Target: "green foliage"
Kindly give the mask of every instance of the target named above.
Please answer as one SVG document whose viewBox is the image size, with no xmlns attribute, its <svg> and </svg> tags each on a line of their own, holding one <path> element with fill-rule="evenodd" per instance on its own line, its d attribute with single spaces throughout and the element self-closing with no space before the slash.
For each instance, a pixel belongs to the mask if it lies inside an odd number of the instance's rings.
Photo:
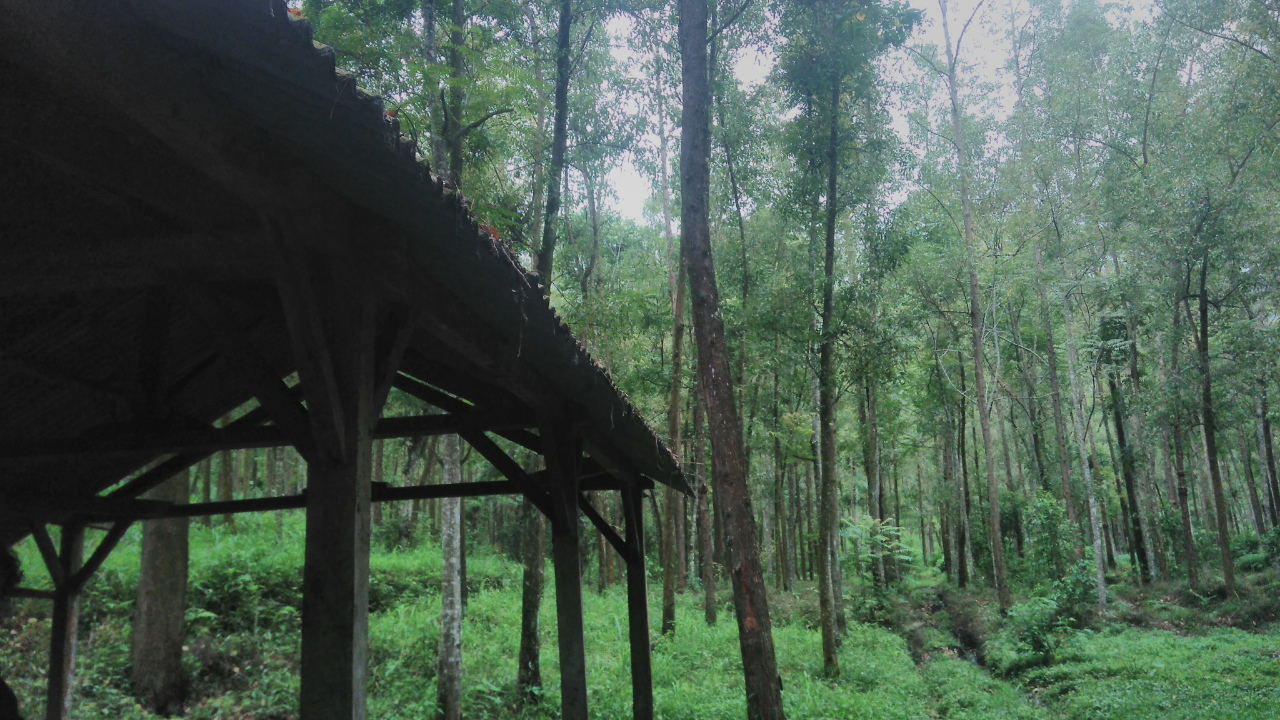
<svg viewBox="0 0 1280 720">
<path fill-rule="evenodd" d="M 1068 521 L 1065 508 L 1061 500 L 1046 492 L 1039 490 L 1025 511 L 1027 567 L 1033 578 L 1043 581 L 1059 577 L 1068 564 L 1068 555 L 1071 551 L 1072 529 Z"/>
<path fill-rule="evenodd" d="M 1073 619 L 1063 614 L 1057 602 L 1048 597 L 1036 597 L 1011 607 L 1008 611 L 1002 629 L 996 638 L 987 644 L 987 657 L 1002 674 L 1013 674 L 1035 666 L 1053 664 L 1058 650 L 1070 633 L 1070 625 Z"/>
<path fill-rule="evenodd" d="M 1189 720 L 1205 718 L 1263 719 L 1273 717 L 1280 698 L 1280 660 L 1276 656 L 1278 637 L 1274 631 L 1264 635 L 1252 635 L 1228 628 L 1195 638 L 1182 637 L 1169 632 L 1129 630 L 1115 634 L 1077 635 L 1062 652 L 1059 664 L 1029 671 L 1021 679 L 1068 720 Z"/>
<path fill-rule="evenodd" d="M 921 670 L 930 696 L 936 698 L 934 708 L 937 716 L 949 720 L 1037 720 L 1051 716 L 1044 711 L 1035 707 L 1012 687 L 989 676 L 979 667 L 971 663 L 951 658 L 940 658 L 930 662 Z"/>
</svg>

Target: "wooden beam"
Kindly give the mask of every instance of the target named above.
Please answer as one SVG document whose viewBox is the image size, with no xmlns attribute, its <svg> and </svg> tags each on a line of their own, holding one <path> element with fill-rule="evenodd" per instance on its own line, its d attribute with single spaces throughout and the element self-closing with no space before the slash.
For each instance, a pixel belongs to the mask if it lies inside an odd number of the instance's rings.
<svg viewBox="0 0 1280 720">
<path fill-rule="evenodd" d="M 283 218 L 264 214 L 265 231 L 277 253 L 277 285 L 293 348 L 295 361 L 309 410 L 311 431 L 321 452 L 332 453 L 338 460 L 348 456 L 346 421 L 353 419 L 346 415 L 356 410 L 346 408 L 335 368 L 334 348 L 330 344 L 333 327 L 326 330 L 326 315 L 334 315 L 333 309 L 321 306 L 334 304 L 336 298 L 325 298 L 331 302 L 323 303 L 313 283 L 313 271 L 308 262 L 311 252 L 297 236 L 301 233 L 297 227 L 285 227 Z M 317 261 L 325 269 L 349 276 L 356 268 L 339 266 L 346 258 L 324 258 Z M 343 234 L 347 228 L 330 228 L 326 235 L 332 237 Z M 335 278 L 315 278 L 334 286 L 342 284 Z M 374 347 L 360 349 L 373 355 Z M 336 287 L 329 287 L 329 292 L 343 292 Z"/>
<path fill-rule="evenodd" d="M 625 542 L 594 508 L 586 497 L 580 493 L 578 500 L 579 507 L 601 534 L 618 553 L 625 559 L 629 557 L 630 549 Z"/>
<path fill-rule="evenodd" d="M 463 427 L 458 434 L 505 477 L 519 485 L 527 498 L 545 515 L 551 517 L 552 509 L 548 496 L 528 474 L 495 443 L 481 431 L 468 427 Z"/>
<path fill-rule="evenodd" d="M 117 520 L 101 541 L 88 560 L 68 580 L 67 584 L 71 592 L 78 595 L 92 575 L 99 569 L 111 552 L 118 544 L 127 531 L 131 520 Z"/>
<path fill-rule="evenodd" d="M 403 306 L 397 306 L 392 310 L 388 319 L 386 332 L 380 334 L 376 351 L 377 363 L 375 369 L 374 406 L 380 409 L 384 406 L 388 395 L 398 374 L 403 357 L 412 339 L 416 323 L 420 313 L 419 309 Z"/>
<path fill-rule="evenodd" d="M 428 385 L 416 379 L 402 373 L 394 380 L 394 386 L 404 392 L 445 411 L 457 415 L 468 415 L 477 411 L 477 406 Z M 491 431 L 508 440 L 537 453 L 541 453 L 541 442 L 538 436 L 525 429 L 531 424 L 523 427 L 492 427 Z M 523 415 L 523 407 L 510 407 L 511 412 Z M 484 423 L 476 423 L 480 427 L 484 427 Z"/>
<path fill-rule="evenodd" d="M 465 359 L 453 355 L 447 347 L 439 344 L 431 344 L 429 357 L 426 350 L 420 342 L 418 347 L 411 345 L 402 359 L 401 374 L 429 384 L 471 404 L 490 407 L 527 406 L 519 397 L 473 374 L 478 370 L 467 365 Z M 440 356 L 447 356 L 449 361 L 440 360 Z"/>
<path fill-rule="evenodd" d="M 44 523 L 32 520 L 30 524 L 32 535 L 40 552 L 55 588 L 62 588 L 66 582 L 66 576 L 63 571 L 62 564 L 56 549 L 53 545 Z"/>
<path fill-rule="evenodd" d="M 313 460 L 316 452 L 314 440 L 310 431 L 310 412 L 299 404 L 281 377 L 261 356 L 254 348 L 249 338 L 231 323 L 223 308 L 211 294 L 197 283 L 188 283 L 188 290 L 195 310 L 217 339 L 224 357 L 238 369 L 260 403 L 304 458 Z"/>
<path fill-rule="evenodd" d="M 415 437 L 459 433 L 467 429 L 483 432 L 488 431 L 498 433 L 508 430 L 532 426 L 537 422 L 527 415 L 508 415 L 481 411 L 470 413 L 462 417 L 450 414 L 409 416 L 385 418 L 378 421 L 373 434 L 375 439 L 382 439 L 404 437 Z"/>
<path fill-rule="evenodd" d="M 162 434 L 140 434 L 148 429 L 142 428 L 105 439 L 67 438 L 33 442 L 0 444 L 0 459 L 17 458 L 84 456 L 149 452 L 158 455 L 176 453 L 180 455 L 131 482 L 127 487 L 132 491 L 147 484 L 157 484 L 219 450 L 267 448 L 291 445 L 291 439 L 282 433 L 278 426 L 234 423 L 225 428 L 212 428 Z M 531 417 L 477 412 L 463 418 L 448 414 L 384 418 L 377 421 L 371 435 L 376 439 L 432 436 L 458 432 L 465 427 L 498 433 L 509 433 L 536 423 Z M 126 494 L 116 490 L 111 496 Z M 166 477 L 156 480 L 166 472 Z"/>
<path fill-rule="evenodd" d="M 643 528 L 643 491 L 634 485 L 623 490 L 622 501 L 628 554 L 624 556 L 626 562 L 627 604 L 633 700 L 633 716 L 635 720 L 652 720 L 654 715 L 651 650 L 649 631 Z"/>
</svg>

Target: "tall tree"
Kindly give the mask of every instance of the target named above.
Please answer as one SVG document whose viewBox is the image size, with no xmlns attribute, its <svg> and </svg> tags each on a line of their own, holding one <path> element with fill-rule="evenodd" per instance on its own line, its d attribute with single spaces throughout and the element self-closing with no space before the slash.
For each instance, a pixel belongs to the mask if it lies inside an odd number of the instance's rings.
<svg viewBox="0 0 1280 720">
<path fill-rule="evenodd" d="M 746 476 L 743 437 L 734 397 L 710 239 L 708 212 L 710 177 L 710 150 L 707 5 L 704 0 L 679 0 L 679 40 L 682 64 L 682 137 L 680 153 L 681 189 L 681 244 L 688 268 L 698 360 L 698 378 L 705 401 L 713 453 L 717 495 L 721 497 L 728 567 L 733 588 L 749 720 L 782 720 L 784 714 L 770 619 L 766 586 L 757 551 L 755 526 Z"/>
<path fill-rule="evenodd" d="M 441 575 L 442 579 L 437 691 L 438 717 L 444 720 L 462 720 L 462 684 L 461 641 L 463 605 L 462 550 L 462 499 L 454 497 L 440 499 L 441 525 L 441 541 L 443 558 Z M 460 440 L 457 435 L 445 435 L 441 442 L 445 484 L 457 484 L 461 482 L 461 457 Z"/>
<path fill-rule="evenodd" d="M 975 399 L 982 433 L 987 484 L 989 517 L 988 528 L 994 575 L 1000 607 L 1007 610 L 1011 605 L 1002 541 L 1000 510 L 994 455 L 992 445 L 983 355 L 983 318 L 977 271 L 978 258 L 972 218 L 971 201 L 968 186 L 968 162 L 962 122 L 962 108 L 959 97 L 958 66 L 963 35 L 983 4 L 980 0 L 953 46 L 948 23 L 946 0 L 939 0 L 947 61 L 945 74 L 950 100 L 953 140 L 956 151 L 969 287 L 969 312 L 971 320 Z"/>
<path fill-rule="evenodd" d="M 546 210 L 543 220 L 542 240 L 537 259 L 537 272 L 546 292 L 550 293 L 553 272 L 556 241 L 556 224 L 561 202 L 561 179 L 564 171 L 567 142 L 568 96 L 571 68 L 570 34 L 572 19 L 572 0 L 562 0 L 560 6 L 556 50 L 556 74 L 551 162 L 547 174 Z"/>
</svg>

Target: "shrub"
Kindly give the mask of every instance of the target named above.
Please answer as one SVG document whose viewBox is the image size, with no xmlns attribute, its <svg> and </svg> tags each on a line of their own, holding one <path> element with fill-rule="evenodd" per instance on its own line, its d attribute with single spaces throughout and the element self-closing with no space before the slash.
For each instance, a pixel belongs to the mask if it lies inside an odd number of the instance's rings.
<svg viewBox="0 0 1280 720">
<path fill-rule="evenodd" d="M 1052 665 L 1058 650 L 1070 633 L 1073 618 L 1063 614 L 1058 603 L 1050 597 L 1036 597 L 1010 608 L 1003 627 L 995 640 L 988 644 L 988 655 L 1002 674 L 1013 674 L 1032 667 Z"/>
</svg>

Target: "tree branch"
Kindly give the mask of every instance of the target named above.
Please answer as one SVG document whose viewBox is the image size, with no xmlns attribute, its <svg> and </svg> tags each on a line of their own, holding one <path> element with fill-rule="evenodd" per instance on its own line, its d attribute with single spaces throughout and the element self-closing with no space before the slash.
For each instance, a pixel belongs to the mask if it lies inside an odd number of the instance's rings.
<svg viewBox="0 0 1280 720">
<path fill-rule="evenodd" d="M 735 23 L 737 20 L 751 4 L 753 0 L 745 0 L 729 17 L 712 32 L 708 35 L 707 42 L 709 44 L 713 42 L 718 36 L 723 31 Z"/>
<path fill-rule="evenodd" d="M 448 137 L 448 143 L 455 142 L 481 126 L 490 119 L 499 115 L 513 112 L 512 108 L 504 108 L 489 113 L 477 120 L 461 128 Z"/>
</svg>

